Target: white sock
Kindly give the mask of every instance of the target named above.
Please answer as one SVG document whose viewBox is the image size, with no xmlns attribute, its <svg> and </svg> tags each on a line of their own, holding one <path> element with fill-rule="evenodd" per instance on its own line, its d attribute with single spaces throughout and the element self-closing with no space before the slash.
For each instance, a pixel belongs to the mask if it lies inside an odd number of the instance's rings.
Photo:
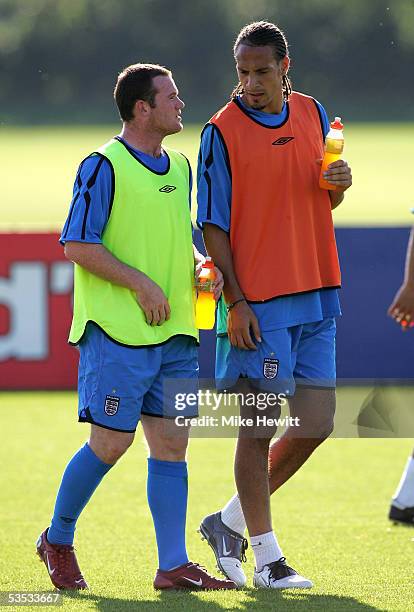
<svg viewBox="0 0 414 612">
<path fill-rule="evenodd" d="M 250 539 L 251 544 L 255 557 L 256 570 L 261 572 L 263 566 L 278 560 L 283 556 L 282 552 L 279 546 L 275 535 L 273 531 L 256 536 L 252 536 Z"/>
<path fill-rule="evenodd" d="M 232 530 L 242 535 L 246 529 L 246 525 L 243 513 L 238 495 L 236 493 L 229 501 L 226 505 L 221 511 L 221 518 L 224 524 Z"/>
<path fill-rule="evenodd" d="M 393 504 L 400 509 L 403 509 L 409 507 L 414 507 L 414 458 L 409 456 L 405 469 L 393 498 Z"/>
</svg>

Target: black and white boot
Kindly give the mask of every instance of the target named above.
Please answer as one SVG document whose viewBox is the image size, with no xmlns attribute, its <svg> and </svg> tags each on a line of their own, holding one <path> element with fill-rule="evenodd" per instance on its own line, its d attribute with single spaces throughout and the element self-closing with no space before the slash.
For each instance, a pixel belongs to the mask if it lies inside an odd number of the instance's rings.
<svg viewBox="0 0 414 612">
<path fill-rule="evenodd" d="M 255 570 L 254 574 L 253 583 L 255 587 L 264 588 L 283 589 L 298 588 L 305 589 L 310 588 L 314 585 L 310 580 L 300 575 L 292 568 L 288 566 L 284 557 L 281 557 L 280 559 L 264 566 L 261 571 Z"/>
</svg>

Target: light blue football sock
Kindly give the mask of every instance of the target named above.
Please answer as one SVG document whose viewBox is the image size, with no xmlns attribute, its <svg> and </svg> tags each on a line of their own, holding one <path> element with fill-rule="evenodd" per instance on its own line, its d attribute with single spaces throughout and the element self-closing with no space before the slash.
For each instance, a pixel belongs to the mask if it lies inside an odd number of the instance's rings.
<svg viewBox="0 0 414 612">
<path fill-rule="evenodd" d="M 69 545 L 73 544 L 76 521 L 102 479 L 112 466 L 101 461 L 95 454 L 87 442 L 73 457 L 66 467 L 58 493 L 51 525 L 47 534 L 48 541 L 52 544 L 60 544 Z"/>
<path fill-rule="evenodd" d="M 185 535 L 188 489 L 187 463 L 183 461 L 178 462 L 164 461 L 148 458 L 148 467 L 147 496 L 154 524 L 158 549 L 159 569 L 166 571 L 187 563 L 188 559 L 185 543 Z"/>
</svg>

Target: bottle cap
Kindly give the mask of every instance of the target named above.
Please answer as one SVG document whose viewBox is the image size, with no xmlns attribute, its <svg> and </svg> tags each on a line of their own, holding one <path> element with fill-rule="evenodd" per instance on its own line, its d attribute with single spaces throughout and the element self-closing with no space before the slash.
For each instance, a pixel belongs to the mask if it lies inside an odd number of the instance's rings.
<svg viewBox="0 0 414 612">
<path fill-rule="evenodd" d="M 343 129 L 343 125 L 341 121 L 341 117 L 335 117 L 335 121 L 330 124 L 330 126 L 332 129 L 341 130 Z"/>
</svg>

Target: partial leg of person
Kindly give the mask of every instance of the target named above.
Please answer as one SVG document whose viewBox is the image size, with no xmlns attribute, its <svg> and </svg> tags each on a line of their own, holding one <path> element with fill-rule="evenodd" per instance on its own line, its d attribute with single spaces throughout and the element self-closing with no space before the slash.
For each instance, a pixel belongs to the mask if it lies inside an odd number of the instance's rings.
<svg viewBox="0 0 414 612">
<path fill-rule="evenodd" d="M 292 477 L 307 460 L 316 448 L 330 435 L 333 425 L 333 418 L 335 411 L 335 389 L 315 389 L 298 387 L 293 397 L 289 401 L 291 416 L 299 418 L 304 427 L 301 434 L 297 427 L 289 427 L 282 436 L 271 444 L 269 449 L 268 464 L 269 490 L 270 496 Z M 231 543 L 237 548 L 235 559 L 240 559 L 244 553 L 245 545 L 243 535 L 247 525 L 238 494 L 235 494 L 222 509 L 220 518 L 222 523 L 234 533 Z M 311 423 L 306 427 L 306 420 L 308 419 L 311 414 Z M 221 528 L 218 523 L 216 529 Z"/>
<path fill-rule="evenodd" d="M 282 437 L 271 445 L 269 452 L 269 493 L 271 494 L 281 486 L 300 468 L 313 452 L 332 432 L 335 409 L 335 390 L 328 386 L 334 384 L 335 374 L 335 323 L 333 318 L 319 323 L 293 328 L 285 338 L 283 330 L 269 335 L 269 342 L 274 348 L 267 347 L 266 338 L 267 334 L 263 334 L 265 341 L 258 352 L 259 362 L 264 356 L 259 354 L 263 349 L 268 352 L 268 361 L 277 362 L 279 367 L 278 376 L 289 387 L 289 352 L 291 356 L 291 376 L 298 376 L 302 381 L 321 384 L 322 388 L 298 387 L 294 396 L 289 399 L 291 416 L 298 417 L 302 428 L 293 427 L 288 429 Z M 223 561 L 220 554 L 219 538 L 213 535 L 229 533 L 227 549 L 232 551 L 231 557 L 225 560 L 226 567 L 224 573 L 234 579 L 242 580 L 241 562 L 244 558 L 246 543 L 243 535 L 246 524 L 239 497 L 236 493 L 221 511 L 205 518 L 200 527 L 215 552 L 219 565 L 223 571 Z M 256 368 L 256 377 L 259 382 L 260 371 Z M 221 369 L 226 372 L 227 362 Z M 273 359 L 275 355 L 280 359 Z"/>
<path fill-rule="evenodd" d="M 271 495 L 291 478 L 306 461 L 318 446 L 329 437 L 333 430 L 336 401 L 335 389 L 329 388 L 323 389 L 297 386 L 294 396 L 289 399 L 290 413 L 292 417 L 299 417 L 300 427 L 289 427 L 282 436 L 271 445 L 269 452 L 269 487 Z"/>
<path fill-rule="evenodd" d="M 319 322 L 303 325 L 297 344 L 293 369 L 294 378 L 297 384 L 295 393 L 289 400 L 291 416 L 298 417 L 300 426 L 289 428 L 283 436 L 271 446 L 269 460 L 269 486 L 272 493 L 285 483 L 302 466 L 317 447 L 328 438 L 333 429 L 336 404 L 335 386 L 336 382 L 336 369 L 335 346 L 336 324 L 334 318 L 327 318 Z"/>
<path fill-rule="evenodd" d="M 300 326 L 300 334 L 296 340 L 292 332 L 292 372 L 299 382 L 294 395 L 289 398 L 290 415 L 299 418 L 300 426 L 288 428 L 284 434 L 270 446 L 269 457 L 269 489 L 271 494 L 289 480 L 306 461 L 313 452 L 330 434 L 333 428 L 336 403 L 335 388 L 335 334 L 336 328 L 334 319 L 327 319 L 317 323 Z M 237 494 L 228 503 L 222 511 L 223 519 L 229 527 L 243 534 L 243 515 Z M 279 348 L 274 353 L 279 356 L 283 345 L 283 338 L 276 338 L 274 342 Z M 287 380 L 289 373 L 281 373 Z M 310 383 L 306 386 L 300 385 Z"/>
<path fill-rule="evenodd" d="M 392 499 L 391 506 L 389 512 L 389 519 L 396 523 L 402 523 L 412 525 L 414 525 L 414 450 L 413 453 L 408 459 L 398 486 Z"/>
<path fill-rule="evenodd" d="M 79 421 L 91 423 L 91 433 L 89 441 L 75 454 L 65 469 L 56 500 L 54 512 L 50 527 L 41 534 L 37 543 L 37 553 L 45 564 L 52 582 L 58 589 L 80 589 L 88 587 L 78 567 L 73 547 L 74 533 L 78 518 L 97 487 L 105 475 L 132 443 L 139 416 L 139 397 L 143 395 L 141 387 L 145 383 L 130 376 L 131 367 L 138 357 L 136 349 L 121 346 L 113 342 L 95 325 L 89 323 L 79 346 L 80 356 L 78 381 L 79 403 L 78 409 Z"/>
<path fill-rule="evenodd" d="M 235 474 L 238 493 L 227 505 L 223 511 L 204 517 L 199 530 L 213 549 L 220 569 L 240 586 L 246 583 L 246 577 L 241 567 L 241 563 L 245 558 L 247 542 L 240 533 L 235 532 L 225 524 L 228 511 L 231 517 L 240 514 L 236 519 L 240 522 L 246 520 L 250 536 L 250 542 L 255 556 L 256 566 L 254 577 L 254 584 L 261 587 L 272 588 L 310 588 L 312 583 L 288 566 L 272 528 L 268 471 L 269 443 L 277 428 L 273 425 L 258 425 L 260 418 L 277 419 L 280 414 L 280 406 L 268 406 L 265 412 L 254 409 L 241 408 L 242 417 L 246 419 L 246 425 L 240 429 L 235 458 Z M 257 399 L 264 394 L 251 386 L 248 380 L 240 381 L 236 392 L 242 392 L 246 400 L 255 395 Z M 248 419 L 255 425 L 250 427 Z"/>
<path fill-rule="evenodd" d="M 180 428 L 179 434 L 171 435 L 171 428 L 166 431 L 164 419 L 143 415 L 142 423 L 149 450 L 147 492 L 149 506 L 152 514 L 156 536 L 159 561 L 159 566 L 153 583 L 156 589 L 204 589 L 210 590 L 236 588 L 235 584 L 228 580 L 217 579 L 209 574 L 196 563 L 190 562 L 187 556 L 185 530 L 186 524 L 188 489 L 188 478 L 186 458 L 186 452 L 188 441 L 188 432 Z"/>
<path fill-rule="evenodd" d="M 188 480 L 186 453 L 188 439 L 187 435 L 171 437 L 166 436 L 164 419 L 159 417 L 142 415 L 142 425 L 149 450 L 147 491 L 148 501 L 153 518 L 157 541 L 159 561 L 159 568 L 164 571 L 171 570 L 188 562 L 188 558 L 185 543 L 185 534 Z"/>
<path fill-rule="evenodd" d="M 37 544 L 37 552 L 40 558 L 46 565 L 52 582 L 57 589 L 82 589 L 87 588 L 87 584 L 82 575 L 75 556 L 73 545 L 74 536 L 77 520 L 97 487 L 105 475 L 133 442 L 134 433 L 125 433 L 108 430 L 92 424 L 90 440 L 72 457 L 65 470 L 58 492 L 51 524 L 39 537 Z"/>
<path fill-rule="evenodd" d="M 187 427 L 176 426 L 173 418 L 168 418 L 171 406 L 166 404 L 175 402 L 167 387 L 167 379 L 171 379 L 175 384 L 183 380 L 180 390 L 197 391 L 198 386 L 197 377 L 198 372 L 197 351 L 194 341 L 190 338 L 177 337 L 172 339 L 162 347 L 162 365 L 160 373 L 145 397 L 141 419 L 146 440 L 149 447 L 147 493 L 149 506 L 152 514 L 157 542 L 159 565 L 154 582 L 154 588 L 161 589 L 229 589 L 237 587 L 232 581 L 214 578 L 197 564 L 190 561 L 187 556 L 185 535 L 188 491 L 188 479 L 186 457 L 189 431 Z M 177 416 L 195 416 L 198 408 L 192 407 L 189 414 L 177 412 Z"/>
<path fill-rule="evenodd" d="M 298 417 L 303 428 L 300 432 L 296 426 L 288 427 L 282 436 L 271 444 L 269 450 L 269 490 L 270 496 L 293 476 L 322 442 L 327 439 L 332 431 L 336 401 L 334 389 L 315 389 L 303 387 L 297 387 L 295 395 L 289 399 L 291 417 Z M 238 495 L 234 495 L 229 501 L 221 512 L 223 522 L 238 533 L 243 534 L 246 526 Z M 311 422 L 307 425 L 309 418 Z"/>
<path fill-rule="evenodd" d="M 288 566 L 272 527 L 268 470 L 269 443 L 276 431 L 276 426 L 259 425 L 259 417 L 264 417 L 276 419 L 280 416 L 280 408 L 268 405 L 265 413 L 254 411 L 251 419 L 255 426 L 241 429 L 237 445 L 235 461 L 235 474 L 237 489 L 250 537 L 250 541 L 255 557 L 255 569 L 253 581 L 255 586 L 269 588 L 308 588 L 312 587 L 312 582 L 300 575 L 292 568 Z M 252 387 L 247 387 L 246 393 L 255 394 L 257 398 L 259 393 Z"/>
</svg>

